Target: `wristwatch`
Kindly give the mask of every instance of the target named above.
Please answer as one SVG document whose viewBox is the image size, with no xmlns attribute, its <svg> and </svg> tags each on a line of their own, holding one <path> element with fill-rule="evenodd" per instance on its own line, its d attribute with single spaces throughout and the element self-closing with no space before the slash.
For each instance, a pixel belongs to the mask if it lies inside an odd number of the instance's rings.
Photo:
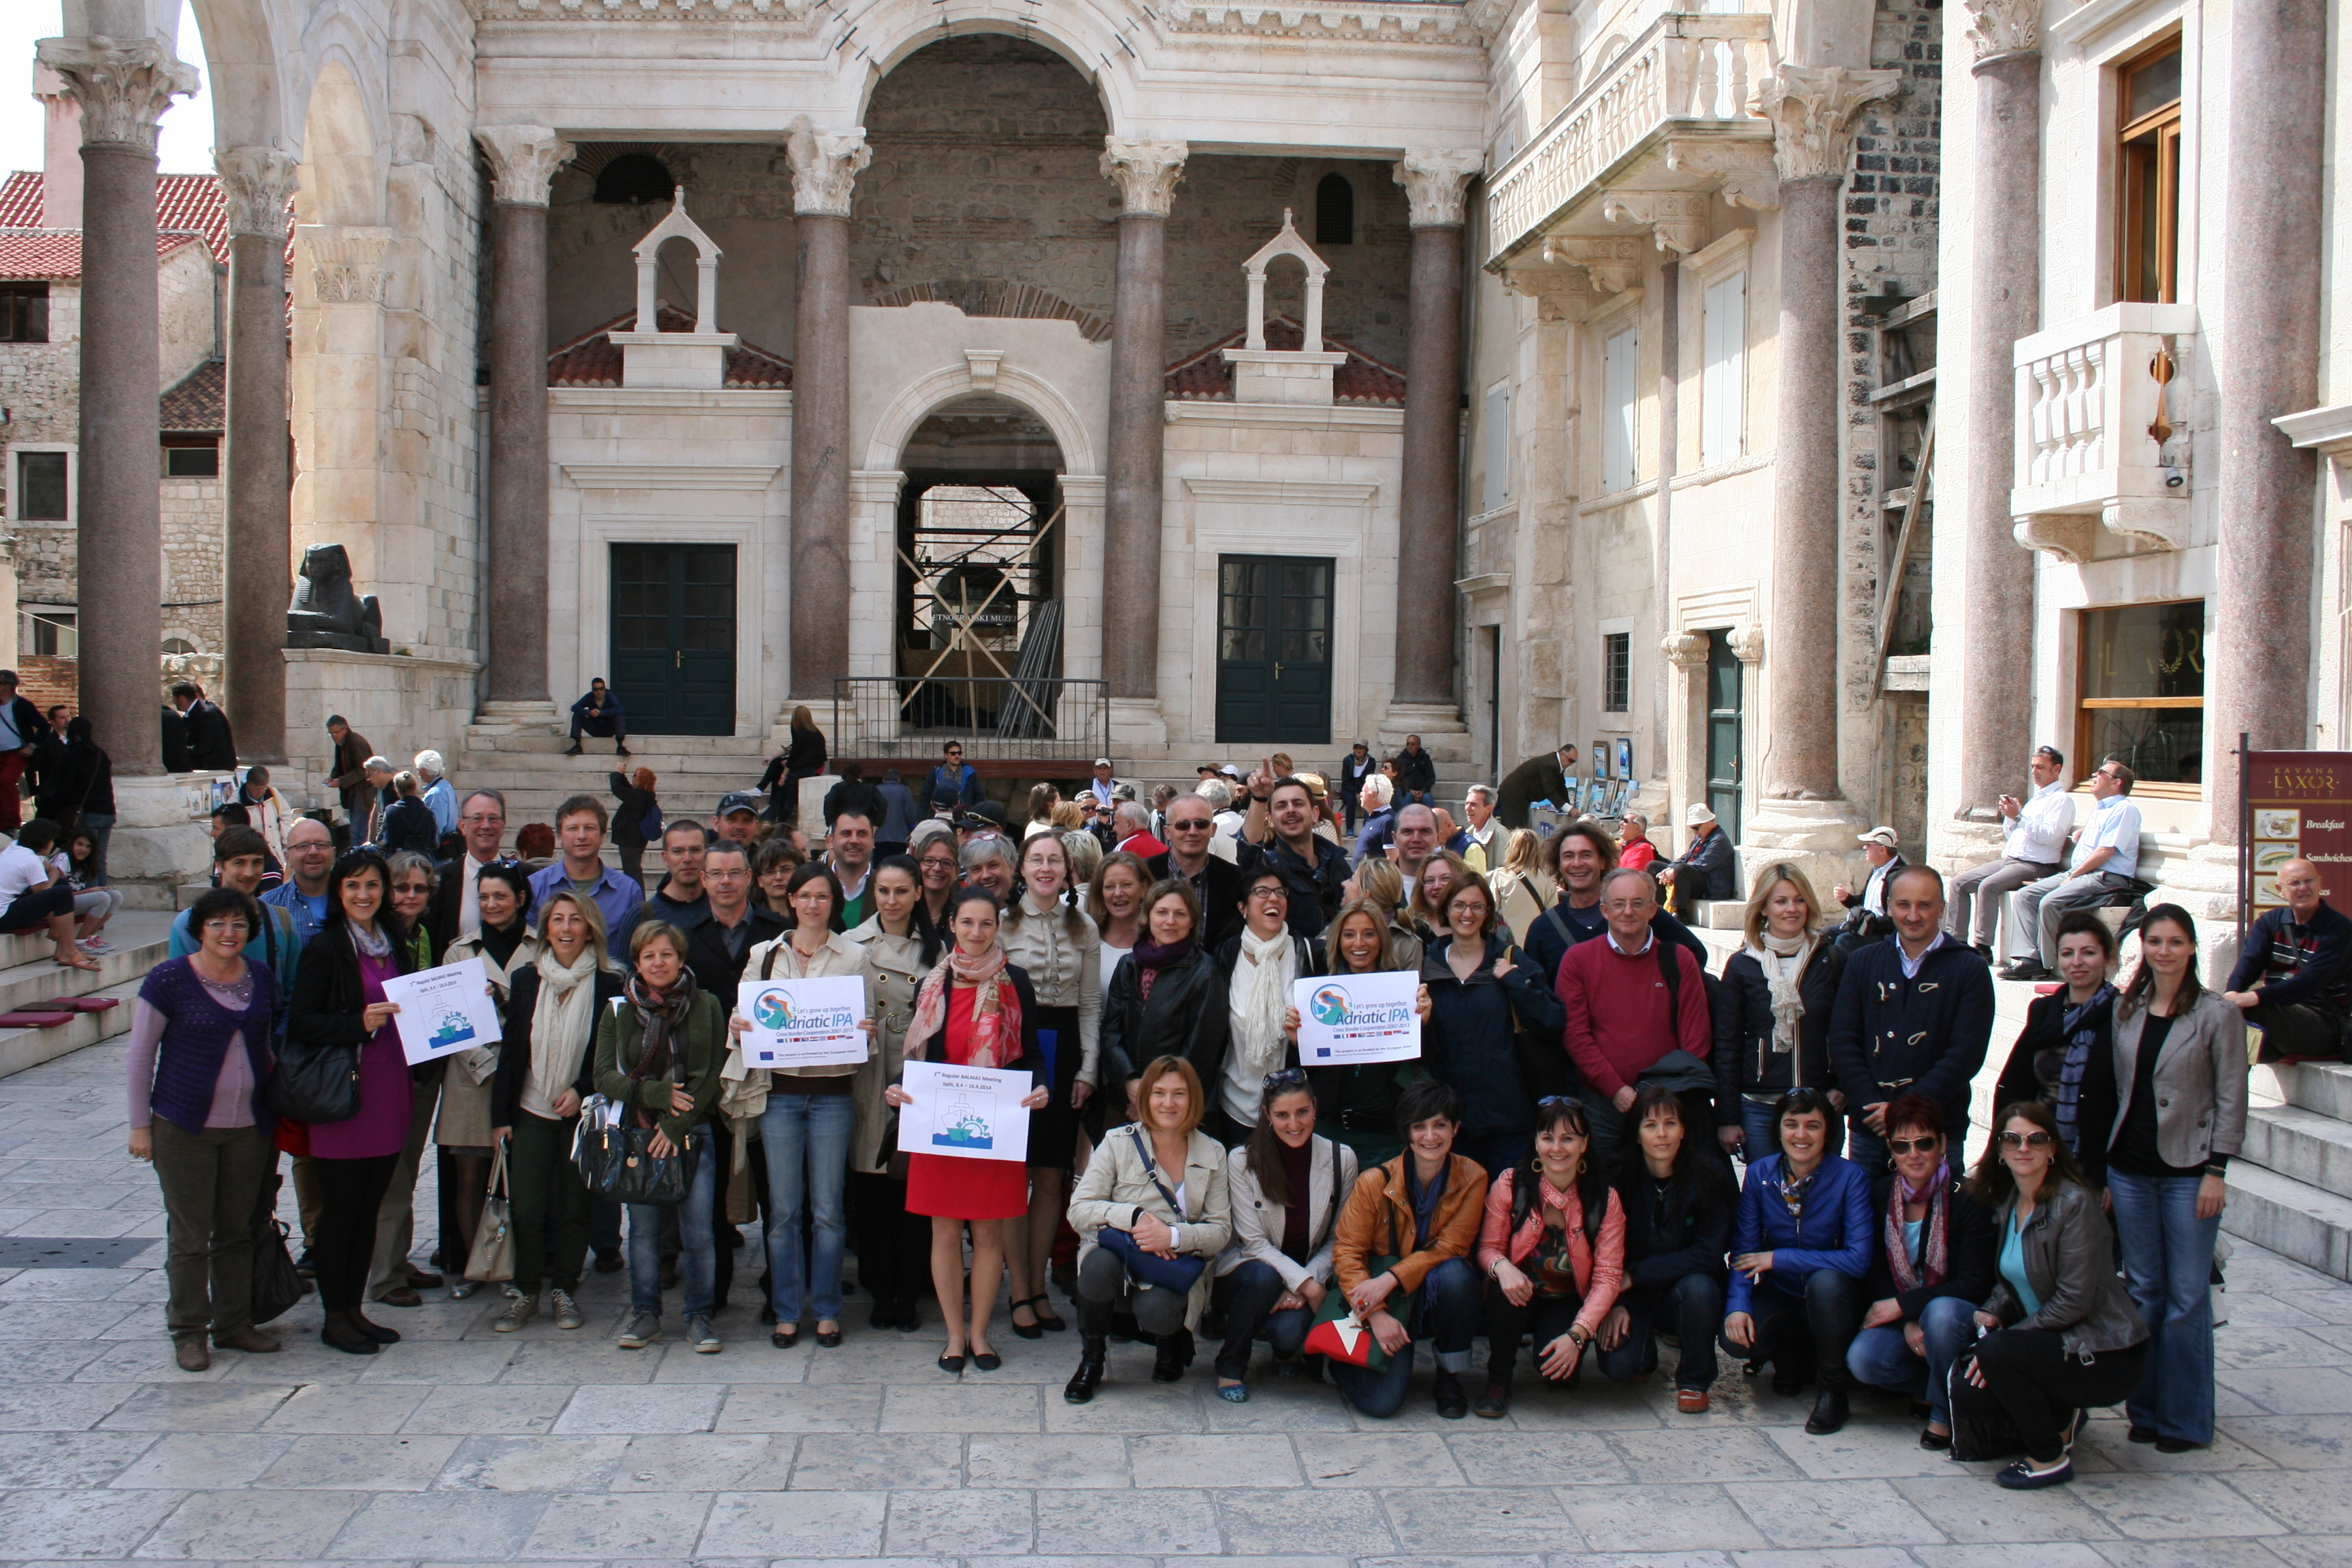
<svg viewBox="0 0 2352 1568">
<path fill-rule="evenodd" d="M 1572 1325 L 1568 1331 L 1568 1335 L 1580 1350 L 1588 1347 L 1591 1335 L 1580 1325 Z"/>
</svg>

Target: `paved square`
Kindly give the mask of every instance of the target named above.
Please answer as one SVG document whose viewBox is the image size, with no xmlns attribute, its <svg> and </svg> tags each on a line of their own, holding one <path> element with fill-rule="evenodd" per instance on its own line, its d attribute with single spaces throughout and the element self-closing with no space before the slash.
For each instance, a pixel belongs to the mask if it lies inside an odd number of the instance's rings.
<svg viewBox="0 0 2352 1568">
<path fill-rule="evenodd" d="M 2169 1458 L 2127 1444 L 2117 1418 L 2094 1423 L 2071 1488 L 2019 1496 L 1920 1448 L 1901 1400 L 1862 1394 L 1852 1426 L 1828 1440 L 1801 1433 L 1806 1406 L 1727 1373 L 1708 1415 L 1676 1415 L 1670 1386 L 1592 1384 L 1563 1396 L 1522 1382 L 1509 1419 L 1439 1421 L 1423 1391 L 1391 1422 L 1356 1418 L 1325 1384 L 1258 1375 L 1246 1405 L 1216 1400 L 1205 1356 L 1177 1388 L 1150 1384 L 1148 1349 L 1114 1346 L 1110 1382 L 1091 1406 L 1067 1406 L 1058 1393 L 1077 1355 L 1072 1332 L 1024 1342 L 998 1317 L 999 1373 L 939 1373 L 937 1332 L 875 1332 L 854 1297 L 843 1347 L 774 1352 L 753 1318 L 757 1253 L 745 1255 L 718 1357 L 669 1342 L 637 1353 L 613 1348 L 625 1304 L 624 1276 L 589 1276 L 586 1330 L 492 1333 L 497 1295 L 378 1313 L 408 1338 L 374 1359 L 349 1358 L 318 1343 L 315 1297 L 275 1326 L 290 1342 L 269 1358 L 223 1352 L 200 1377 L 176 1372 L 163 1327 L 161 1241 L 116 1268 L 0 1270 L 0 1561 L 612 1563 L 1044 1561 L 1108 1565 L 1243 1558 L 1286 1563 L 1589 1564 L 2121 1568 L 2352 1564 L 2352 1288 L 2238 1241 L 2220 1355 L 2221 1436 L 2210 1450 Z M 124 1155 L 121 1046 L 109 1042 L 0 1081 L 0 1209 L 6 1235 L 163 1235 L 153 1177 Z"/>
</svg>

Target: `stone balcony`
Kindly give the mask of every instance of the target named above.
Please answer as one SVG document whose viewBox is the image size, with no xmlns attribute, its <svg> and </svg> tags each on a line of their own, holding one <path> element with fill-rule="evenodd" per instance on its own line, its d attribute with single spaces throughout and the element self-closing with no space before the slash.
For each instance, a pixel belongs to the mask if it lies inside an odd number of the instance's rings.
<svg viewBox="0 0 2352 1568">
<path fill-rule="evenodd" d="M 2184 547 L 2190 491 L 2189 370 L 2195 354 L 2196 315 L 2192 307 L 2126 301 L 2018 341 L 2015 345 L 2015 476 L 2011 509 L 2018 542 L 2069 562 Z"/>
<path fill-rule="evenodd" d="M 1624 223 L 1652 223 L 1666 245 L 1671 225 L 1694 195 L 1702 199 L 1695 216 L 1704 220 L 1704 196 L 1717 187 L 1751 205 L 1772 205 L 1771 122 L 1750 112 L 1750 99 L 1769 68 L 1770 16 L 1766 14 L 1703 15 L 1669 12 L 1662 15 L 1491 179 L 1488 189 L 1488 267 L 1500 268 L 1510 257 L 1565 232 L 1594 236 L 1625 235 Z"/>
</svg>

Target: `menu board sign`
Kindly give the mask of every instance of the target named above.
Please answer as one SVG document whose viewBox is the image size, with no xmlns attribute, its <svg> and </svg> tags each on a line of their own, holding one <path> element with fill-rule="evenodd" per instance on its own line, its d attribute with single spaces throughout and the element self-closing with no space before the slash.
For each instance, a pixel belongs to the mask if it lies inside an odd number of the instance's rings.
<svg viewBox="0 0 2352 1568">
<path fill-rule="evenodd" d="M 2352 752 L 2250 752 L 2243 757 L 2243 798 L 2247 829 L 2242 852 L 2253 914 L 2284 903 L 2277 889 L 2277 872 L 2289 859 L 2308 859 L 2322 875 L 2323 895 L 2338 900 L 2352 893 Z"/>
</svg>

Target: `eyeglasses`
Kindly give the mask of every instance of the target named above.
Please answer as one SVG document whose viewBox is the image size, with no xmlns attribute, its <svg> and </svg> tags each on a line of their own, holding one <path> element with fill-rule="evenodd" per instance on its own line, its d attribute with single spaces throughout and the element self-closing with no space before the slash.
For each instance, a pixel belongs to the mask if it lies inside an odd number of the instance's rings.
<svg viewBox="0 0 2352 1568">
<path fill-rule="evenodd" d="M 1998 1142 L 2005 1149 L 2031 1148 L 2041 1149 L 2049 1147 L 2053 1142 L 2052 1136 L 2048 1131 L 2039 1131 L 2024 1133 L 2004 1131 L 1998 1135 Z"/>
<path fill-rule="evenodd" d="M 207 932 L 244 931 L 247 929 L 246 921 L 238 919 L 223 917 L 205 921 L 202 930 Z"/>
<path fill-rule="evenodd" d="M 1246 896 L 1253 901 L 1286 901 L 1286 890 L 1280 887 L 1261 887 L 1251 889 Z"/>
<path fill-rule="evenodd" d="M 1263 1089 L 1268 1096 L 1288 1089 L 1302 1088 L 1308 1082 L 1306 1071 L 1303 1068 L 1290 1067 L 1265 1075 L 1263 1080 Z"/>
<path fill-rule="evenodd" d="M 1931 1152 L 1941 1145 L 1941 1137 L 1931 1136 L 1909 1140 L 1891 1138 L 1887 1140 L 1887 1147 L 1895 1156 L 1904 1156 L 1915 1152 Z"/>
</svg>

